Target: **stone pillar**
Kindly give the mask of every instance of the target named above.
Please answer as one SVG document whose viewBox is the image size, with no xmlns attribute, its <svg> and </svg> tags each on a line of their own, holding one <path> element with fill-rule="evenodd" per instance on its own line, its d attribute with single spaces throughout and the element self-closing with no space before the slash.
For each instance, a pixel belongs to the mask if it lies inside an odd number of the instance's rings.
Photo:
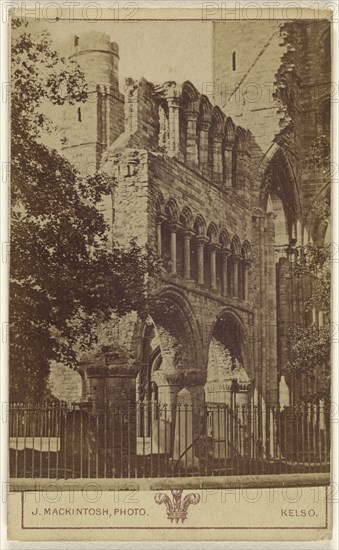
<svg viewBox="0 0 339 550">
<path fill-rule="evenodd" d="M 168 99 L 169 117 L 169 156 L 175 156 L 179 153 L 180 145 L 179 117 L 179 108 L 178 99 L 175 97 Z"/>
<path fill-rule="evenodd" d="M 232 258 L 233 275 L 232 280 L 233 278 L 233 283 L 232 296 L 234 297 L 238 297 L 239 295 L 238 278 L 239 258 L 237 255 L 233 255 Z"/>
<path fill-rule="evenodd" d="M 251 265 L 251 261 L 249 260 L 244 260 L 243 265 L 243 291 L 244 293 L 243 298 L 246 302 L 249 298 L 248 288 L 249 282 L 249 270 Z"/>
<path fill-rule="evenodd" d="M 216 251 L 218 247 L 218 243 L 209 243 L 208 246 L 210 262 L 210 272 L 211 288 L 212 290 L 216 290 L 217 286 L 216 281 Z"/>
<path fill-rule="evenodd" d="M 162 224 L 166 218 L 162 215 L 158 215 L 156 220 L 157 238 L 157 248 L 158 256 L 162 257 L 162 234 L 161 227 L 162 229 Z"/>
<path fill-rule="evenodd" d="M 213 170 L 212 177 L 213 181 L 218 182 L 218 183 L 223 181 L 223 167 L 222 150 L 222 146 L 223 136 L 218 134 L 213 136 Z"/>
<path fill-rule="evenodd" d="M 171 269 L 170 273 L 175 276 L 177 272 L 177 235 L 178 225 L 174 223 L 172 223 L 170 227 L 171 235 L 170 247 L 171 259 Z"/>
<path fill-rule="evenodd" d="M 246 160 L 246 153 L 240 149 L 237 149 L 236 153 L 237 155 L 237 167 L 236 182 L 236 186 L 238 190 L 240 190 L 244 189 L 245 178 L 246 172 L 245 166 Z"/>
<path fill-rule="evenodd" d="M 189 374 L 184 372 L 178 373 L 178 378 L 181 388 L 176 397 L 175 418 L 173 446 L 173 459 L 176 466 L 180 463 L 180 467 L 184 472 L 185 466 L 192 466 L 192 464 L 197 463 L 198 445 L 194 443 L 199 440 L 198 436 L 201 432 L 202 427 L 201 423 L 202 411 L 204 404 L 204 390 L 203 385 L 205 381 L 205 374 L 196 370 L 192 370 Z"/>
<path fill-rule="evenodd" d="M 197 141 L 198 137 L 197 132 L 197 123 L 198 113 L 191 111 L 187 111 L 186 114 L 186 161 L 188 165 L 198 165 L 198 148 Z"/>
<path fill-rule="evenodd" d="M 190 244 L 192 236 L 194 233 L 190 231 L 186 231 L 183 233 L 184 237 L 184 278 L 188 280 L 190 279 L 191 263 L 191 257 Z"/>
<path fill-rule="evenodd" d="M 223 296 L 227 296 L 228 292 L 228 258 L 231 254 L 231 250 L 226 248 L 222 250 L 222 294 Z"/>
<path fill-rule="evenodd" d="M 233 186 L 232 177 L 232 168 L 233 164 L 232 161 L 233 147 L 233 143 L 227 142 L 225 145 L 224 152 L 224 156 L 225 174 L 224 181 L 226 189 L 227 190 L 232 190 Z"/>
<path fill-rule="evenodd" d="M 200 120 L 199 137 L 199 167 L 203 174 L 203 175 L 208 176 L 209 174 L 208 156 L 209 140 L 209 136 L 210 122 L 206 120 Z"/>
<path fill-rule="evenodd" d="M 89 422 L 85 431 L 84 427 L 82 442 L 83 446 L 82 452 L 84 457 L 83 468 L 91 471 L 91 475 L 124 477 L 127 475 L 136 454 L 137 426 L 138 422 L 136 408 L 136 366 L 131 367 L 118 349 L 113 348 L 107 352 L 101 353 L 80 365 L 85 380 L 84 384 L 87 399 L 91 406 L 87 414 L 83 413 L 83 421 Z M 132 462 L 128 463 L 125 457 L 129 456 Z M 81 452 L 81 448 L 77 448 L 77 452 Z M 73 457 L 69 457 L 70 463 Z M 71 449 L 71 445 L 66 446 Z M 100 459 L 105 456 L 104 460 Z"/>
<path fill-rule="evenodd" d="M 207 243 L 207 238 L 202 236 L 196 238 L 197 254 L 197 264 L 198 281 L 197 279 L 198 284 L 203 285 L 204 283 L 204 248 L 206 241 Z"/>
</svg>

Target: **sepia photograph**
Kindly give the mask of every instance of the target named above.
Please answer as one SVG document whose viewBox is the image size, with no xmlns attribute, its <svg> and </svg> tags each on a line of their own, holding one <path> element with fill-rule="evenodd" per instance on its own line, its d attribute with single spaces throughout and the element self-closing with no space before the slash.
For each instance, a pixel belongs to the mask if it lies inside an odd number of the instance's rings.
<svg viewBox="0 0 339 550">
<path fill-rule="evenodd" d="M 190 529 L 216 529 L 205 539 L 232 540 L 226 529 L 272 529 L 277 541 L 289 536 L 278 530 L 296 528 L 295 537 L 312 537 L 317 530 L 330 538 L 331 524 L 327 493 L 331 481 L 333 412 L 331 344 L 333 340 L 331 272 L 339 250 L 332 237 L 332 12 L 292 17 L 281 9 L 278 17 L 259 17 L 257 9 L 233 20 L 217 13 L 219 3 L 209 2 L 192 18 L 176 9 L 176 18 L 162 17 L 161 7 L 149 17 L 133 1 L 109 17 L 78 9 L 71 19 L 64 9 L 34 17 L 15 10 L 10 19 L 10 245 L 9 274 L 8 481 L 17 504 L 9 506 L 9 520 L 20 514 L 21 536 L 40 541 L 44 529 L 107 528 L 109 522 L 126 531 L 97 534 L 111 540 L 129 540 L 129 526 L 150 541 L 156 536 L 190 539 Z M 114 505 L 112 511 L 102 502 L 74 505 L 24 499 L 25 491 L 64 490 L 71 482 L 80 495 L 84 487 L 139 495 L 137 505 Z M 242 512 L 226 517 L 220 495 L 230 487 L 260 491 L 262 502 L 244 498 Z M 274 518 L 266 488 L 285 491 Z M 301 501 L 286 497 L 286 487 L 304 492 Z M 310 502 L 310 487 L 327 496 Z M 259 531 L 246 538 L 269 536 Z"/>
</svg>

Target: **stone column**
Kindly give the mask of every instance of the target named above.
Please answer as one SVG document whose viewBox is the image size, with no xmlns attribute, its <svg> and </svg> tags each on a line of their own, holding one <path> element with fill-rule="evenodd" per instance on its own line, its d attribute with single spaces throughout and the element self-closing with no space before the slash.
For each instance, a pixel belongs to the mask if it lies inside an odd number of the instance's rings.
<svg viewBox="0 0 339 550">
<path fill-rule="evenodd" d="M 169 156 L 175 156 L 179 153 L 180 145 L 179 119 L 179 106 L 177 97 L 173 97 L 168 99 L 169 117 Z"/>
<path fill-rule="evenodd" d="M 243 289 L 244 293 L 243 298 L 246 302 L 247 301 L 249 297 L 248 291 L 249 275 L 249 270 L 251 265 L 251 261 L 249 260 L 244 260 L 243 265 Z"/>
<path fill-rule="evenodd" d="M 191 261 L 191 257 L 190 244 L 192 236 L 194 233 L 190 231 L 186 231 L 183 233 L 184 239 L 184 278 L 188 280 L 190 279 L 191 264 L 190 259 Z"/>
<path fill-rule="evenodd" d="M 238 278 L 239 257 L 237 255 L 233 255 L 232 257 L 233 277 L 232 276 L 233 282 L 233 286 L 232 293 L 233 297 L 239 297 L 239 293 Z"/>
<path fill-rule="evenodd" d="M 170 273 L 173 275 L 176 275 L 177 271 L 177 236 L 178 225 L 174 223 L 173 222 L 170 226 L 171 236 L 170 246 L 171 260 L 171 269 Z"/>
<path fill-rule="evenodd" d="M 225 186 L 226 190 L 232 190 L 233 186 L 232 177 L 232 165 L 233 143 L 228 142 L 225 144 L 224 153 L 225 177 L 224 178 Z"/>
<path fill-rule="evenodd" d="M 213 136 L 213 171 L 212 175 L 213 181 L 218 182 L 218 183 L 223 181 L 223 167 L 222 150 L 222 146 L 223 136 L 218 134 Z"/>
<path fill-rule="evenodd" d="M 209 136 L 210 122 L 206 120 L 200 120 L 199 137 L 199 167 L 204 175 L 207 176 L 209 175 L 208 154 L 209 140 Z"/>
<path fill-rule="evenodd" d="M 222 294 L 223 296 L 227 296 L 228 292 L 228 258 L 231 254 L 231 250 L 226 248 L 222 250 Z"/>
<path fill-rule="evenodd" d="M 204 248 L 206 241 L 207 243 L 207 238 L 202 236 L 198 237 L 197 237 L 196 241 L 197 251 L 197 260 L 198 266 L 197 264 L 198 280 L 198 284 L 203 285 L 204 283 Z"/>
<path fill-rule="evenodd" d="M 83 468 L 96 468 L 91 471 L 93 476 L 97 472 L 111 476 L 122 477 L 126 476 L 129 465 L 127 460 L 123 461 L 122 457 L 134 457 L 136 453 L 137 428 L 138 422 L 136 407 L 136 374 L 137 366 L 130 366 L 119 348 L 113 348 L 107 352 L 100 352 L 95 356 L 82 363 L 80 367 L 84 378 L 84 387 L 88 401 L 91 405 L 88 410 L 83 413 L 83 422 L 87 422 L 87 431 L 84 427 L 82 442 L 79 438 L 79 431 L 75 430 L 76 446 L 76 451 L 89 458 L 84 459 Z M 70 441 L 66 444 L 69 453 L 72 453 L 72 445 Z M 72 464 L 72 454 L 66 458 Z M 105 452 L 105 461 L 100 458 Z M 73 421 L 70 417 L 68 423 Z M 96 462 L 98 455 L 100 460 Z"/>
<path fill-rule="evenodd" d="M 212 290 L 216 290 L 217 286 L 216 281 L 216 251 L 218 247 L 218 243 L 209 243 L 208 246 L 210 261 L 210 270 L 211 284 L 211 288 Z"/>
<path fill-rule="evenodd" d="M 195 463 L 198 465 L 199 444 L 195 444 L 199 439 L 202 427 L 201 422 L 202 408 L 204 405 L 204 391 L 205 373 L 194 369 L 188 373 L 182 372 L 177 374 L 180 382 L 180 390 L 177 394 L 176 399 L 174 431 L 173 448 L 173 458 L 175 462 L 180 461 L 180 468 L 188 467 Z"/>
<path fill-rule="evenodd" d="M 237 190 L 242 190 L 244 186 L 244 182 L 245 172 L 244 167 L 245 157 L 245 153 L 241 149 L 237 149 L 236 151 L 237 159 L 236 181 L 236 186 Z"/>
<path fill-rule="evenodd" d="M 157 234 L 157 248 L 158 256 L 162 257 L 162 235 L 161 230 L 162 224 L 165 219 L 165 217 L 161 215 L 160 214 L 157 218 L 156 222 Z"/>
<path fill-rule="evenodd" d="M 198 113 L 191 111 L 187 111 L 186 114 L 186 161 L 188 165 L 198 165 L 198 150 L 197 141 L 198 137 L 197 132 L 197 123 Z"/>
</svg>

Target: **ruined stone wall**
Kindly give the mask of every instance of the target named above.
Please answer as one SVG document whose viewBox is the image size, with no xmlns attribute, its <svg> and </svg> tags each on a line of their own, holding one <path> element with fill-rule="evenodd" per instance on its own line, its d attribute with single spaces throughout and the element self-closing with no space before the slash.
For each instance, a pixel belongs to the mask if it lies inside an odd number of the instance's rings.
<svg viewBox="0 0 339 550">
<path fill-rule="evenodd" d="M 51 368 L 48 380 L 48 389 L 52 396 L 60 400 L 69 403 L 82 401 L 82 380 L 80 374 L 72 369 L 60 364 L 54 364 Z"/>
<path fill-rule="evenodd" d="M 160 190 L 166 201 L 172 196 L 176 201 L 180 210 L 187 204 L 195 215 L 199 214 L 203 216 L 207 227 L 213 221 L 219 228 L 224 227 L 228 230 L 230 235 L 237 234 L 242 242 L 245 238 L 251 241 L 250 212 L 236 196 L 231 196 L 211 181 L 204 178 L 198 173 L 177 160 L 164 156 L 154 156 L 151 161 L 150 174 L 154 195 Z"/>
<path fill-rule="evenodd" d="M 327 20 L 287 22 L 287 26 L 279 22 L 257 21 L 239 22 L 230 29 L 230 25 L 225 22 L 214 23 L 214 101 L 238 124 L 245 126 L 250 130 L 261 150 L 263 156 L 267 153 L 275 137 L 280 135 L 281 127 L 278 120 L 284 120 L 284 115 L 274 94 L 276 78 L 283 63 L 287 65 L 291 77 L 286 83 L 288 94 L 293 101 L 293 113 L 294 125 L 291 137 L 282 143 L 292 163 L 300 193 L 304 220 L 307 216 L 310 203 L 325 183 L 324 171 L 310 162 L 311 145 L 315 138 L 325 134 L 330 139 L 329 119 L 330 115 L 331 47 L 330 24 Z M 248 46 L 238 50 L 237 45 L 244 43 Z M 235 54 L 235 65 L 233 65 L 233 54 Z M 292 38 L 287 34 L 292 32 Z"/>
<path fill-rule="evenodd" d="M 268 149 L 279 129 L 279 106 L 273 97 L 275 74 L 279 66 L 284 52 L 283 41 L 280 35 L 280 23 L 265 21 L 245 21 L 230 25 L 226 22 L 214 22 L 214 100 L 228 116 L 231 116 L 235 123 L 246 127 L 252 132 L 264 155 Z"/>
</svg>

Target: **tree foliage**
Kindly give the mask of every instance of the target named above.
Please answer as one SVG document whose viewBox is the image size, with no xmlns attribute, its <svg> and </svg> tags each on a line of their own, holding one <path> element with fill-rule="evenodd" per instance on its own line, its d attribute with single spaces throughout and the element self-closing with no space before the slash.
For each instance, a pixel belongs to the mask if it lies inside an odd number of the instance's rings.
<svg viewBox="0 0 339 550">
<path fill-rule="evenodd" d="M 331 319 L 331 262 L 333 250 L 331 244 L 324 243 L 320 239 L 299 248 L 295 251 L 293 266 L 293 277 L 299 279 L 299 287 L 311 288 L 311 295 L 303 302 L 305 323 L 288 327 L 289 361 L 283 368 L 298 378 L 316 379 L 318 389 L 315 394 L 301 396 L 306 400 L 329 396 L 330 390 L 331 359 L 330 355 L 332 334 Z M 305 33 L 312 21 L 288 21 L 281 26 L 281 35 L 285 49 L 280 66 L 275 76 L 275 96 L 280 108 L 280 131 L 276 138 L 277 143 L 287 149 L 294 149 L 297 133 L 296 122 L 300 113 L 298 106 L 302 81 L 300 77 L 302 65 L 300 54 L 303 50 Z M 329 135 L 314 135 L 308 150 L 304 151 L 305 161 L 317 168 L 316 172 L 319 182 L 319 187 L 329 191 L 331 148 Z M 325 231 L 330 222 L 331 214 L 329 197 L 314 201 L 310 215 Z"/>
<path fill-rule="evenodd" d="M 86 102 L 87 88 L 84 76 L 77 64 L 63 58 L 53 49 L 47 32 L 34 36 L 20 20 L 14 18 L 11 57 L 12 76 L 11 127 L 11 253 L 10 278 L 10 401 L 40 399 L 51 360 L 75 367 L 77 360 L 76 347 L 83 349 L 95 338 L 95 327 L 98 315 L 107 319 L 112 312 L 121 315 L 133 310 L 142 313 L 146 308 L 147 300 L 144 274 L 152 270 L 153 257 L 133 240 L 126 248 L 115 243 L 110 250 L 108 244 L 108 228 L 97 206 L 101 199 L 112 191 L 113 182 L 106 176 L 98 174 L 84 178 L 60 153 L 44 145 L 44 133 L 56 131 L 42 106 L 47 102 L 51 107 L 68 103 Z"/>
<path fill-rule="evenodd" d="M 324 397 L 329 398 L 331 385 L 331 345 L 333 329 L 331 323 L 331 271 L 332 247 L 330 243 L 324 244 L 315 244 L 311 243 L 301 248 L 294 268 L 294 275 L 311 286 L 312 291 L 310 296 L 304 303 L 305 314 L 314 311 L 316 315 L 322 314 L 322 324 L 317 321 L 307 324 L 289 327 L 288 334 L 290 358 L 286 366 L 286 370 L 298 378 L 307 377 L 314 380 L 318 379 L 318 390 L 314 393 L 302 396 L 306 400 L 310 400 Z M 317 214 L 323 216 L 323 220 L 327 223 L 329 203 L 326 199 L 319 202 L 315 207 Z"/>
</svg>

